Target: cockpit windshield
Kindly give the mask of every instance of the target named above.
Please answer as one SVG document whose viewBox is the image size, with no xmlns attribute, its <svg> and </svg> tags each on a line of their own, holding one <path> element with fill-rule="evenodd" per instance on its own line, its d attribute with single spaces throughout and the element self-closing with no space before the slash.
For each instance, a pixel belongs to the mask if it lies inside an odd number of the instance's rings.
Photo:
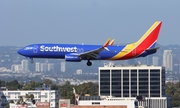
<svg viewBox="0 0 180 108">
<path fill-rule="evenodd" d="M 22 49 L 26 50 L 30 50 L 34 48 L 30 46 L 25 47 Z"/>
</svg>

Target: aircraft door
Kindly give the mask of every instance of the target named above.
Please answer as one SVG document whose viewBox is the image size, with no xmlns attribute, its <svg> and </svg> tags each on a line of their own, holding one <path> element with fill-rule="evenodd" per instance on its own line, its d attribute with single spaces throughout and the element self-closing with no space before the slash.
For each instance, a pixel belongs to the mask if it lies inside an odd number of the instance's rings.
<svg viewBox="0 0 180 108">
<path fill-rule="evenodd" d="M 134 49 L 132 53 L 133 56 L 136 56 L 136 49 Z"/>
<path fill-rule="evenodd" d="M 33 53 L 37 53 L 38 51 L 38 46 L 36 45 L 34 45 L 33 49 Z"/>
<path fill-rule="evenodd" d="M 136 48 L 135 48 L 132 53 L 132 56 L 136 56 Z M 136 44 L 134 42 L 133 46 L 136 47 Z"/>
</svg>

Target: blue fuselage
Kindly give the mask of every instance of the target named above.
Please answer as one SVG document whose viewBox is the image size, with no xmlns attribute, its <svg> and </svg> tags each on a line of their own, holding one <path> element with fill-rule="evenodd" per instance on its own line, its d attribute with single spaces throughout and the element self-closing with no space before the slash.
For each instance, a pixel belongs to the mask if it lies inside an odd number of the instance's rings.
<svg viewBox="0 0 180 108">
<path fill-rule="evenodd" d="M 89 51 L 93 51 L 94 50 L 103 47 L 100 45 L 88 45 L 70 44 L 31 44 L 33 45 L 29 45 L 19 50 L 18 49 L 18 53 L 26 57 L 33 58 L 57 58 L 64 59 L 66 54 L 82 54 Z M 115 60 L 117 59 L 111 59 L 116 56 L 120 53 L 130 53 L 131 49 L 130 48 L 128 52 L 127 48 L 126 51 L 123 51 L 124 48 L 125 50 L 126 45 L 122 46 L 108 46 L 107 49 L 104 49 L 97 54 L 99 55 L 95 58 L 85 58 L 81 60 L 91 59 L 90 60 L 106 60 L 110 59 Z M 149 54 L 145 52 L 140 50 L 134 50 L 136 51 L 131 54 L 129 54 L 127 58 L 131 58 L 145 56 Z M 118 58 L 119 61 L 122 58 Z"/>
<path fill-rule="evenodd" d="M 67 44 L 35 44 L 24 47 L 24 48 L 19 50 L 18 53 L 24 56 L 32 58 L 61 58 L 61 59 L 65 58 L 65 55 L 71 53 L 76 53 L 81 54 L 81 53 L 89 51 L 100 48 L 102 46 L 100 45 L 89 45 Z M 125 46 L 111 46 L 107 47 L 109 49 L 109 51 L 105 49 L 100 52 L 99 55 L 100 59 L 108 59 L 114 56 L 120 52 Z"/>
</svg>

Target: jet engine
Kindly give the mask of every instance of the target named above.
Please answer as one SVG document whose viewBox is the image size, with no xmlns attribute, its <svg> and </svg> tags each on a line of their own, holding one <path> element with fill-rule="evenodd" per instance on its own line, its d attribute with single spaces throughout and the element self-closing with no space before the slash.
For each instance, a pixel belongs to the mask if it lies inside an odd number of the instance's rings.
<svg viewBox="0 0 180 108">
<path fill-rule="evenodd" d="M 78 54 L 74 53 L 69 53 L 71 54 L 67 54 L 66 53 L 65 58 L 66 61 L 75 62 L 80 62 L 81 60 L 81 59 Z"/>
</svg>

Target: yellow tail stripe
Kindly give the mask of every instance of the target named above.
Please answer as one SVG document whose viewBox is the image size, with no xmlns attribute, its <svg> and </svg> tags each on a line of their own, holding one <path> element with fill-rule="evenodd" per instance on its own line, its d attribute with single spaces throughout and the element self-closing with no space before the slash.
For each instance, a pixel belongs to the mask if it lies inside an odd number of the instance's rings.
<svg viewBox="0 0 180 108">
<path fill-rule="evenodd" d="M 126 55 L 134 49 L 142 42 L 145 41 L 143 40 L 147 38 L 145 37 L 148 37 L 151 32 L 157 27 L 160 22 L 161 21 L 156 21 L 150 28 L 137 42 L 130 44 L 126 45 L 126 47 L 120 52 L 113 57 L 109 59 L 111 60 L 115 60 L 120 58 Z"/>
</svg>

